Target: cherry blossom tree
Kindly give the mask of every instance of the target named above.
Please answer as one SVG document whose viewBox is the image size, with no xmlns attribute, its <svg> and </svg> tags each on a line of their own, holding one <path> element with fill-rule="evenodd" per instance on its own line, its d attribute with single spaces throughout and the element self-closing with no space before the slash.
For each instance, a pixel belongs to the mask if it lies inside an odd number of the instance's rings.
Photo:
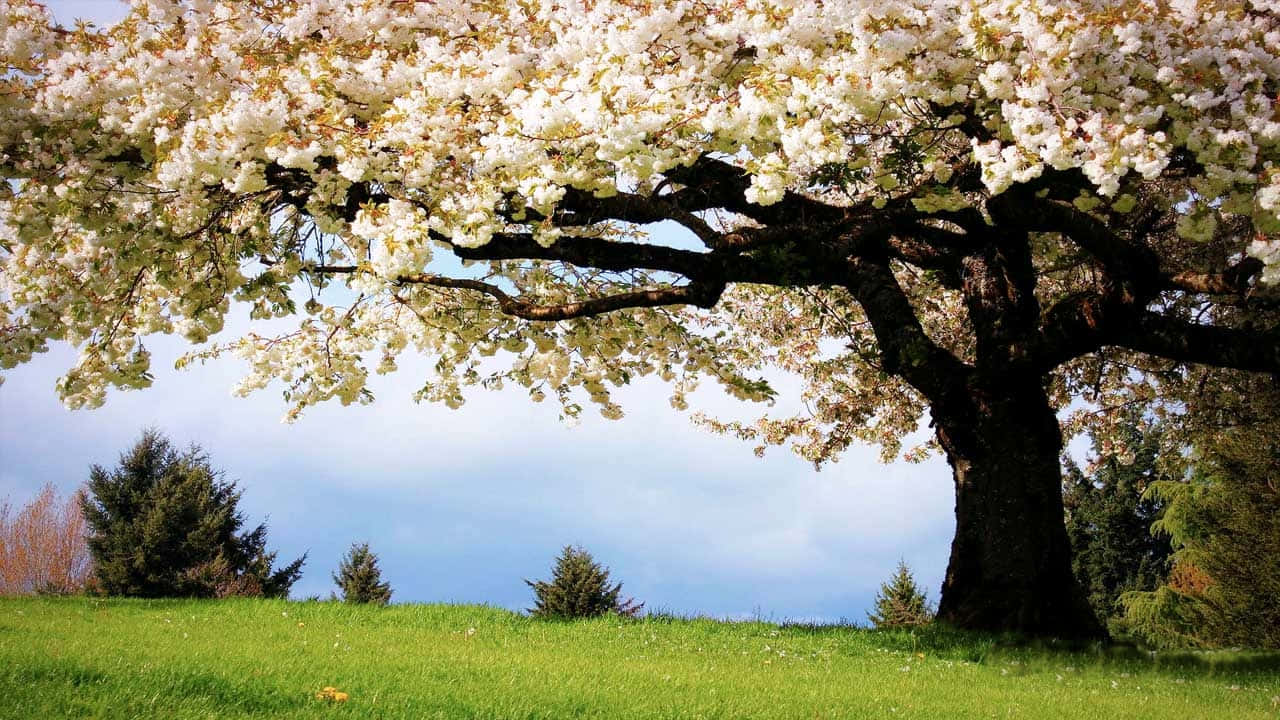
<svg viewBox="0 0 1280 720">
<path fill-rule="evenodd" d="M 745 400 L 771 400 L 765 368 L 795 371 L 805 380 L 805 412 L 738 423 L 697 415 L 702 424 L 764 444 L 788 444 L 818 464 L 858 441 L 879 444 L 887 457 L 942 451 L 955 471 L 957 528 L 938 617 L 963 627 L 1090 635 L 1101 631 L 1072 577 L 1059 488 L 1064 433 L 1099 427 L 1123 404 L 1173 414 L 1237 372 L 1280 372 L 1275 283 L 1280 277 L 1280 6 L 1275 0 L 1055 0 L 628 1 L 624 0 L 136 0 L 126 20 L 108 29 L 56 27 L 32 0 L 3 0 L 0 169 L 0 364 L 12 368 L 59 339 L 81 350 L 57 389 L 69 407 L 100 405 L 107 388 L 148 385 L 147 334 L 170 332 L 202 345 L 242 303 L 258 318 L 298 316 L 295 331 L 196 348 L 192 359 L 232 352 L 250 363 L 241 393 L 283 382 L 291 418 L 320 401 L 369 402 L 368 372 L 392 372 L 405 350 L 438 358 L 416 397 L 458 406 L 467 387 L 517 384 L 575 417 L 590 400 L 609 418 L 622 415 L 609 389 L 651 373 L 670 383 L 674 407 L 705 377 Z M 928 417 L 934 433 L 922 448 L 901 445 Z"/>
</svg>

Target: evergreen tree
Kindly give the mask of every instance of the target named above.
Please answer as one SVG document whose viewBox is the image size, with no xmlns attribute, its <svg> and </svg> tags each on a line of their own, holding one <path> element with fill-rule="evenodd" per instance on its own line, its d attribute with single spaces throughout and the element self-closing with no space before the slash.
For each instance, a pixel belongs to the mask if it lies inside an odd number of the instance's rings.
<svg viewBox="0 0 1280 720">
<path fill-rule="evenodd" d="M 342 593 L 342 600 L 348 603 L 372 603 L 380 605 L 388 605 L 392 592 L 389 582 L 382 582 L 377 556 L 370 551 L 367 543 L 354 543 L 340 562 L 337 572 L 331 576 Z"/>
<path fill-rule="evenodd" d="M 565 546 L 554 567 L 551 582 L 524 580 L 534 590 L 536 606 L 529 611 L 534 617 L 570 619 L 594 617 L 611 612 L 634 617 L 644 605 L 631 598 L 620 600 L 622 582 L 610 585 L 608 569 L 598 564 L 586 550 L 580 547 Z"/>
<path fill-rule="evenodd" d="M 276 554 L 266 550 L 266 525 L 241 533 L 245 517 L 236 509 L 242 493 L 211 466 L 209 458 L 197 445 L 180 452 L 157 430 L 146 430 L 138 442 L 121 456 L 119 466 L 112 471 L 93 465 L 81 506 L 89 529 L 88 540 L 99 588 L 107 594 L 147 597 L 221 597 L 231 595 L 284 597 L 300 575 L 305 555 L 280 569 L 272 570 Z"/>
<path fill-rule="evenodd" d="M 1153 592 L 1134 592 L 1122 597 L 1129 630 L 1153 645 L 1214 647 L 1235 646 L 1280 649 L 1280 481 L 1280 388 L 1268 382 L 1243 381 L 1241 398 L 1217 430 L 1201 436 L 1196 449 L 1196 470 L 1189 482 L 1160 482 L 1149 491 L 1168 505 L 1154 530 L 1169 537 L 1177 549 L 1170 581 Z"/>
<path fill-rule="evenodd" d="M 1162 477 L 1156 468 L 1162 434 L 1158 427 L 1143 428 L 1140 417 L 1130 417 L 1117 432 L 1129 453 L 1125 458 L 1109 457 L 1101 460 L 1093 474 L 1087 474 L 1069 457 L 1065 462 L 1063 500 L 1066 516 L 1066 526 L 1073 552 L 1073 570 L 1097 616 L 1104 621 L 1122 611 L 1117 601 L 1126 592 L 1152 590 L 1164 582 L 1168 574 L 1172 549 L 1167 537 L 1152 534 L 1151 527 L 1162 515 L 1164 506 L 1158 499 L 1144 495 L 1147 489 Z M 1092 450 L 1096 459 L 1103 451 L 1099 439 L 1094 437 Z"/>
<path fill-rule="evenodd" d="M 900 560 L 894 575 L 888 582 L 882 584 L 875 600 L 875 610 L 867 615 L 875 628 L 888 628 L 925 625 L 933 620 L 934 611 L 927 601 L 926 594 L 918 587 L 906 563 Z"/>
</svg>

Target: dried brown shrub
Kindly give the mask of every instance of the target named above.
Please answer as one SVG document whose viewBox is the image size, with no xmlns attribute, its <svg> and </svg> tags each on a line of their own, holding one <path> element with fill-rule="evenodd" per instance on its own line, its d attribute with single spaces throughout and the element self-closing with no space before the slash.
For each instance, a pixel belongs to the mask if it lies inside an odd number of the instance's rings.
<svg viewBox="0 0 1280 720">
<path fill-rule="evenodd" d="M 15 513 L 8 499 L 0 502 L 0 595 L 13 595 L 43 593 L 73 593 L 83 590 L 90 579 L 92 570 L 90 553 L 85 539 L 86 525 L 80 507 L 81 490 L 62 500 L 52 483 L 45 485 L 33 500 Z"/>
</svg>

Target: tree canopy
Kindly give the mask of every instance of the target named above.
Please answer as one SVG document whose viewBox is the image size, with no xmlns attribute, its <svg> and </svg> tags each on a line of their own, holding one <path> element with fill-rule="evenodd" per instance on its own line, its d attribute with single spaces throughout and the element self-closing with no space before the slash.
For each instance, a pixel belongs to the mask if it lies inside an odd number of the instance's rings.
<svg viewBox="0 0 1280 720">
<path fill-rule="evenodd" d="M 1226 646 L 1280 649 L 1280 481 L 1280 385 L 1259 379 L 1242 387 L 1248 394 L 1248 405 L 1240 407 L 1236 398 L 1225 398 L 1221 404 L 1230 409 L 1231 424 L 1200 435 L 1194 451 L 1194 470 L 1188 482 L 1157 481 L 1148 490 L 1148 495 L 1168 505 L 1154 529 L 1175 546 L 1173 569 L 1167 582 L 1150 592 L 1130 592 L 1121 597 L 1127 629 L 1155 646 Z"/>
<path fill-rule="evenodd" d="M 54 27 L 38 3 L 8 1 L 0 53 L 9 70 L 0 84 L 0 268 L 0 365 L 9 367 L 64 339 L 82 352 L 57 389 L 71 407 L 99 405 L 107 388 L 149 384 L 148 333 L 174 333 L 203 344 L 238 301 L 257 318 L 298 316 L 296 330 L 271 337 L 252 334 L 193 354 L 235 353 L 251 364 L 240 393 L 283 382 L 291 417 L 322 401 L 367 402 L 369 372 L 392 372 L 406 349 L 439 359 L 415 396 L 457 407 L 467 386 L 518 385 L 575 417 L 589 400 L 608 418 L 622 415 L 608 389 L 652 373 L 669 382 L 677 409 L 700 379 L 711 377 L 741 399 L 771 399 L 763 368 L 791 370 L 805 379 L 805 412 L 746 423 L 700 418 L 709 427 L 826 462 L 854 442 L 878 443 L 891 458 L 927 415 L 936 433 L 909 457 L 940 448 L 957 473 L 958 533 L 939 617 L 963 625 L 1051 630 L 1090 625 L 1079 589 L 1069 589 L 1069 550 L 1061 523 L 1059 409 L 1069 431 L 1108 425 L 1118 404 L 1175 412 L 1230 371 L 1280 372 L 1275 283 L 1280 277 L 1280 30 L 1276 2 L 931 0 L 636 2 L 285 0 L 231 2 L 136 0 L 127 19 L 108 29 Z"/>
</svg>

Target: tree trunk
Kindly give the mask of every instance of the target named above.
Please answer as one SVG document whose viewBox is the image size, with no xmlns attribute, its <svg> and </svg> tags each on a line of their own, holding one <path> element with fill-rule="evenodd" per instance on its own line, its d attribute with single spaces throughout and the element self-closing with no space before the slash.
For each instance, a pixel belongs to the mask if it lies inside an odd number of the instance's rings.
<svg viewBox="0 0 1280 720">
<path fill-rule="evenodd" d="M 1078 638 L 1106 636 L 1072 573 L 1070 548 L 1064 522 L 1060 460 L 1062 439 L 1060 427 L 1038 378 L 1017 379 L 1005 377 L 971 383 L 968 401 L 953 410 L 934 406 L 935 427 L 953 470 L 956 492 L 956 530 L 938 612 L 939 620 L 961 628 Z"/>
</svg>

